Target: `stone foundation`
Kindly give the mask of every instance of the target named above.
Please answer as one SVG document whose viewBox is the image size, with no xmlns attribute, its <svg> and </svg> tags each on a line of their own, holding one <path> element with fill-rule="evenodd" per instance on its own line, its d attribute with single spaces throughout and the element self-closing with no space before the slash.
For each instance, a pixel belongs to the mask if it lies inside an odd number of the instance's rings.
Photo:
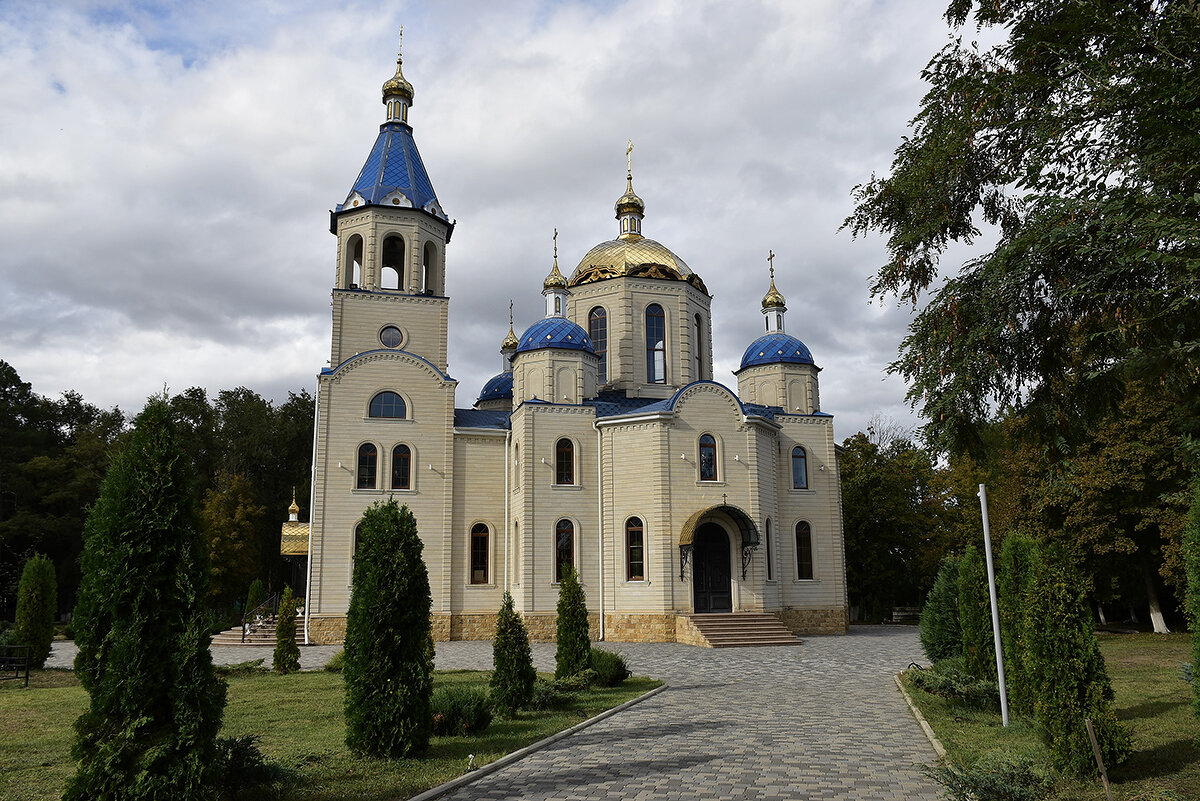
<svg viewBox="0 0 1200 801">
<path fill-rule="evenodd" d="M 691 619 L 686 615 L 677 615 L 675 618 L 675 641 L 679 643 L 702 647 L 710 648 L 711 646 L 708 641 L 695 626 Z"/>
<path fill-rule="evenodd" d="M 634 614 L 616 613 L 605 615 L 605 638 L 610 641 L 633 642 L 675 642 L 676 623 L 674 614 L 665 614 L 648 613 Z"/>
<path fill-rule="evenodd" d="M 314 615 L 309 619 L 308 628 L 309 639 L 311 643 L 319 645 L 338 645 L 344 643 L 346 628 L 346 616 L 320 616 Z"/>
<path fill-rule="evenodd" d="M 492 613 L 458 614 L 449 616 L 449 640 L 492 640 L 495 635 L 497 615 Z"/>
<path fill-rule="evenodd" d="M 846 634 L 849 626 L 848 610 L 841 607 L 836 608 L 796 609 L 777 610 L 772 612 L 794 635 Z"/>
</svg>

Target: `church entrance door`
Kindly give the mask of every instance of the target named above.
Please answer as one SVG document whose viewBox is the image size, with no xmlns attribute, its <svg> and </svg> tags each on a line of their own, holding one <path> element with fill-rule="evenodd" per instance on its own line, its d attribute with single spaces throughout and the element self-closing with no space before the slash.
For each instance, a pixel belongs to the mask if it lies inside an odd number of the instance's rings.
<svg viewBox="0 0 1200 801">
<path fill-rule="evenodd" d="M 693 573 L 694 609 L 696 613 L 732 612 L 731 568 L 728 536 L 722 527 L 713 523 L 704 523 L 696 529 L 693 544 Z"/>
</svg>

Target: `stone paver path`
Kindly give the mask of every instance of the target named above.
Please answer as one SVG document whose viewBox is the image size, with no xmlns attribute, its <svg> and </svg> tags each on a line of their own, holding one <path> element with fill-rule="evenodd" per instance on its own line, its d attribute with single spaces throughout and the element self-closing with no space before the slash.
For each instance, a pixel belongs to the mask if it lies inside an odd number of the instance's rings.
<svg viewBox="0 0 1200 801">
<path fill-rule="evenodd" d="M 707 649 L 675 644 L 603 643 L 598 646 L 622 652 L 634 673 L 662 678 L 669 686 L 660 694 L 464 787 L 446 798 L 461 801 L 512 799 L 578 801 L 597 799 L 692 801 L 731 799 L 844 799 L 856 801 L 903 801 L 939 798 L 938 788 L 915 767 L 937 758 L 896 688 L 892 676 L 922 656 L 914 627 L 856 627 L 845 637 L 808 637 L 800 647 Z M 491 669 L 491 642 L 437 643 L 437 668 Z M 214 662 L 228 664 L 261 657 L 270 665 L 271 648 L 213 648 Z M 302 667 L 318 669 L 339 649 L 330 645 L 301 648 Z M 56 642 L 47 666 L 69 667 L 74 656 L 73 643 Z M 554 644 L 534 644 L 534 661 L 540 670 L 554 670 Z"/>
</svg>

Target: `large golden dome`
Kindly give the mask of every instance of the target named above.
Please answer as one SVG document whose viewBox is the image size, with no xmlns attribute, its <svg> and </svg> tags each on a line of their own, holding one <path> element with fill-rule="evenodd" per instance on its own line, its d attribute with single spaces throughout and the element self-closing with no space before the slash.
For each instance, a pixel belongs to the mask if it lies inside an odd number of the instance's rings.
<svg viewBox="0 0 1200 801">
<path fill-rule="evenodd" d="M 591 249 L 582 259 L 570 279 L 570 285 L 574 286 L 617 277 L 642 277 L 686 281 L 707 294 L 707 289 L 699 276 L 693 273 L 683 260 L 659 242 L 639 236 L 627 236 L 600 243 Z"/>
</svg>

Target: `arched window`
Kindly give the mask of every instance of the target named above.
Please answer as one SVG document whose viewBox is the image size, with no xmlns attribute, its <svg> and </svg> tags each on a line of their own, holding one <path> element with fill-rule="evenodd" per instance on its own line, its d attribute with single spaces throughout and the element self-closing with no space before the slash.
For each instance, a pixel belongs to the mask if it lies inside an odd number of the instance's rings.
<svg viewBox="0 0 1200 801">
<path fill-rule="evenodd" d="M 574 530 L 573 523 L 566 519 L 562 519 L 557 522 L 555 529 L 555 560 L 556 568 L 555 573 L 556 581 L 561 581 L 566 570 L 574 566 Z"/>
<path fill-rule="evenodd" d="M 513 488 L 520 488 L 521 471 L 520 450 L 520 444 L 518 442 L 514 444 L 514 452 L 512 472 L 512 484 Z"/>
<path fill-rule="evenodd" d="M 717 481 L 716 442 L 712 435 L 705 434 L 700 437 L 699 442 L 699 480 L 704 481 Z"/>
<path fill-rule="evenodd" d="M 631 517 L 626 523 L 627 581 L 641 581 L 645 580 L 644 549 L 644 531 L 642 521 L 636 517 Z"/>
<path fill-rule="evenodd" d="M 773 549 L 773 544 L 771 526 L 771 520 L 768 518 L 765 522 L 765 537 L 766 549 L 765 553 L 766 559 L 766 579 L 770 581 L 774 580 Z"/>
<path fill-rule="evenodd" d="M 574 450 L 572 441 L 567 438 L 562 438 L 557 441 L 555 451 L 555 483 L 561 485 L 574 485 Z"/>
<path fill-rule="evenodd" d="M 383 418 L 402 419 L 406 417 L 406 406 L 402 397 L 397 393 L 390 391 L 383 391 L 378 393 L 372 398 L 369 408 L 369 418 Z"/>
<path fill-rule="evenodd" d="M 363 238 L 357 234 L 350 237 L 346 245 L 343 284 L 343 288 L 351 289 L 358 288 L 362 281 L 361 273 L 363 254 Z"/>
<path fill-rule="evenodd" d="M 405 250 L 404 241 L 399 235 L 391 234 L 384 239 L 382 250 L 381 263 L 380 288 L 385 289 L 400 290 L 404 289 L 404 278 Z"/>
<path fill-rule="evenodd" d="M 657 304 L 651 304 L 646 308 L 645 317 L 646 358 L 647 364 L 647 382 L 652 383 L 665 383 L 665 317 L 662 307 Z"/>
<path fill-rule="evenodd" d="M 352 553 L 352 559 L 356 559 L 362 545 L 362 530 L 361 523 L 355 525 L 353 532 Z"/>
<path fill-rule="evenodd" d="M 592 341 L 594 351 L 599 358 L 598 373 L 599 383 L 607 383 L 607 317 L 605 309 L 597 307 L 591 310 L 589 314 L 589 335 Z"/>
<path fill-rule="evenodd" d="M 802 521 L 796 524 L 797 579 L 810 580 L 814 577 L 811 527 L 808 522 Z"/>
<path fill-rule="evenodd" d="M 696 314 L 694 318 L 694 341 L 693 345 L 694 349 L 695 374 L 692 380 L 701 380 L 703 377 L 703 355 L 704 349 L 703 345 L 702 322 L 700 314 Z"/>
<path fill-rule="evenodd" d="M 521 582 L 521 550 L 520 525 L 518 521 L 513 521 L 512 528 L 512 538 L 509 556 L 511 560 L 511 580 L 514 585 L 519 585 Z"/>
<path fill-rule="evenodd" d="M 489 540 L 489 529 L 487 525 L 482 523 L 477 523 L 472 528 L 470 553 L 471 565 L 470 584 L 488 584 Z"/>
<path fill-rule="evenodd" d="M 411 489 L 411 450 L 407 445 L 399 444 L 393 450 L 392 456 L 391 489 Z"/>
<path fill-rule="evenodd" d="M 357 480 L 356 485 L 358 489 L 376 489 L 377 464 L 378 456 L 376 446 L 370 443 L 366 443 L 361 445 L 358 451 L 357 470 Z"/>
<path fill-rule="evenodd" d="M 807 477 L 806 452 L 804 448 L 800 446 L 793 447 L 791 458 L 792 460 L 792 470 L 793 488 L 798 489 L 807 489 Z"/>
<path fill-rule="evenodd" d="M 437 295 L 439 292 L 437 257 L 436 249 L 432 242 L 426 242 L 424 247 L 423 256 L 423 265 L 424 269 L 423 282 L 423 290 L 426 295 Z"/>
</svg>

